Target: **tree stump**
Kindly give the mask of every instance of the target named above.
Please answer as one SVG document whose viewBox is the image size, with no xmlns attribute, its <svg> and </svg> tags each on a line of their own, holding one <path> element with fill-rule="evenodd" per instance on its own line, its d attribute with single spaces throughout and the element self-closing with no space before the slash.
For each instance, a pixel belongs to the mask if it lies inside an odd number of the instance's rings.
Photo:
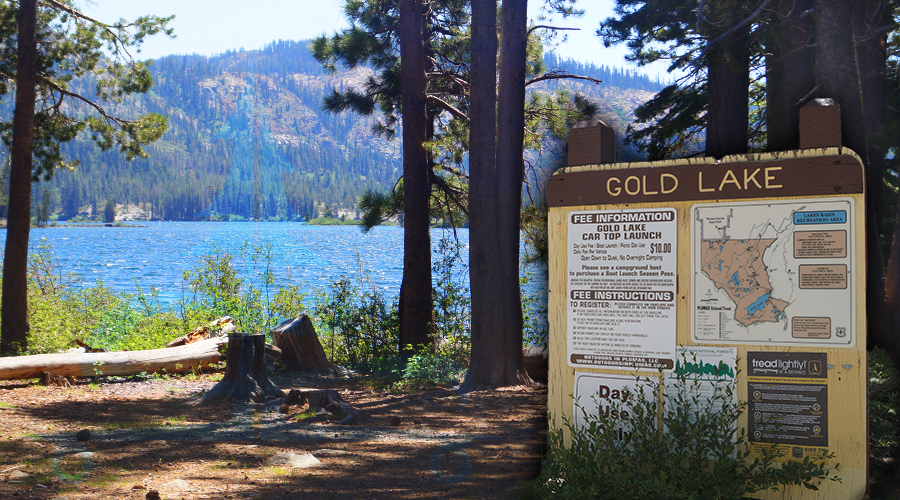
<svg viewBox="0 0 900 500">
<path fill-rule="evenodd" d="M 548 384 L 548 372 L 549 368 L 548 364 L 549 354 L 549 350 L 547 346 L 540 346 L 530 345 L 523 348 L 523 361 L 525 370 L 532 380 L 545 384 Z"/>
<path fill-rule="evenodd" d="M 285 394 L 269 380 L 266 369 L 265 348 L 265 336 L 260 334 L 234 333 L 229 335 L 226 356 L 226 368 L 222 380 L 203 395 L 200 401 L 202 405 L 236 401 L 253 401 L 259 403 L 263 402 L 267 396 L 281 397 Z"/>
<path fill-rule="evenodd" d="M 307 403 L 310 410 L 318 411 L 323 408 L 333 414 L 341 412 L 345 414 L 350 414 L 355 415 L 359 412 L 351 406 L 344 400 L 336 390 L 321 389 L 323 390 L 305 390 L 300 392 L 300 400 L 299 404 Z"/>
<path fill-rule="evenodd" d="M 280 362 L 284 364 L 286 371 L 314 371 L 319 374 L 345 374 L 346 370 L 328 361 L 327 357 L 311 321 L 307 315 L 301 315 L 296 318 L 282 322 L 271 331 L 272 338 L 275 346 L 281 350 L 281 357 Z"/>
</svg>

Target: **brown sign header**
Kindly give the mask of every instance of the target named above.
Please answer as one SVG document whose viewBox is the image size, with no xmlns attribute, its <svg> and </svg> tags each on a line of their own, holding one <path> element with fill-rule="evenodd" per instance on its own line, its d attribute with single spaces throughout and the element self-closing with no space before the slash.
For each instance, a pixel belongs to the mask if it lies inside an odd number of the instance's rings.
<svg viewBox="0 0 900 500">
<path fill-rule="evenodd" d="M 561 171 L 551 176 L 546 188 L 547 204 L 552 207 L 676 201 L 754 198 L 773 198 L 803 196 L 831 196 L 864 193 L 864 175 L 862 166 L 856 157 L 849 155 L 835 155 L 812 157 L 712 163 L 628 168 L 627 163 L 620 169 L 590 170 L 572 172 Z"/>
</svg>

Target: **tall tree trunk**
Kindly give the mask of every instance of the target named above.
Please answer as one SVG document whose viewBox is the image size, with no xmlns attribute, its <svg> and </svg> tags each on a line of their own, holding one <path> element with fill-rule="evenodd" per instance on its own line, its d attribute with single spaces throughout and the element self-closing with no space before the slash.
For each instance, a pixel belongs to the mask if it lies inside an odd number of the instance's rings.
<svg viewBox="0 0 900 500">
<path fill-rule="evenodd" d="M 884 120 L 887 55 L 885 47 L 887 33 L 878 29 L 889 23 L 885 0 L 860 0 L 853 3 L 853 33 L 858 45 L 857 52 L 858 72 L 863 108 L 867 150 L 858 152 L 866 159 L 866 169 L 869 181 L 867 196 L 872 206 L 879 230 L 884 208 L 883 189 L 885 148 L 882 139 L 877 136 L 883 132 Z"/>
<path fill-rule="evenodd" d="M 815 68 L 816 82 L 819 87 L 817 97 L 834 99 L 841 107 L 841 128 L 842 144 L 862 155 L 866 154 L 865 125 L 862 112 L 863 106 L 860 89 L 856 56 L 854 45 L 851 18 L 852 10 L 850 1 L 816 0 L 815 4 L 816 58 Z"/>
<path fill-rule="evenodd" d="M 426 89 L 425 58 L 423 27 L 423 6 L 421 0 L 400 0 L 400 21 L 402 116 L 402 131 L 404 195 L 404 266 L 402 282 L 402 309 L 400 331 L 400 347 L 404 356 L 411 356 L 412 352 L 407 346 L 415 347 L 429 343 L 432 314 L 431 254 L 429 225 L 430 220 L 429 203 L 430 191 L 429 166 L 424 145 L 427 122 L 425 93 Z"/>
<path fill-rule="evenodd" d="M 866 215 L 866 248 L 867 270 L 866 304 L 869 336 L 869 346 L 877 345 L 889 346 L 891 342 L 884 304 L 884 287 L 879 238 L 878 215 L 874 213 L 874 205 L 871 198 L 873 184 L 882 182 L 873 178 L 869 170 L 866 117 L 860 75 L 860 69 L 854 38 L 854 9 L 851 1 L 815 0 L 816 59 L 815 68 L 818 90 L 817 97 L 834 99 L 841 107 L 841 143 L 861 156 L 867 169 L 866 188 L 867 192 Z"/>
<path fill-rule="evenodd" d="M 857 49 L 857 54 L 867 147 L 865 152 L 867 181 L 867 217 L 869 221 L 867 235 L 867 301 L 868 307 L 876 321 L 870 321 L 869 347 L 877 345 L 885 349 L 896 362 L 900 362 L 900 279 L 900 237 L 895 230 L 894 239 L 891 245 L 886 276 L 884 272 L 884 255 L 880 237 L 885 206 L 883 182 L 885 171 L 885 140 L 881 135 L 884 125 L 887 56 L 885 48 L 887 33 L 879 30 L 890 22 L 886 2 L 882 0 L 866 0 L 853 4 L 853 31 L 856 39 L 865 43 Z"/>
<path fill-rule="evenodd" d="M 471 294 L 471 339 L 472 345 L 469 368 L 470 375 L 481 384 L 490 379 L 494 352 L 492 348 L 492 337 L 499 327 L 496 311 L 496 295 L 492 287 L 498 282 L 498 272 L 495 240 L 497 213 L 495 193 L 497 182 L 496 157 L 497 21 L 496 0 L 472 0 L 470 136 L 469 161 L 469 220 L 470 236 L 469 267 Z"/>
<path fill-rule="evenodd" d="M 814 52 L 810 45 L 812 33 L 812 17 L 800 15 L 811 8 L 813 0 L 783 0 L 776 8 L 777 16 L 777 25 L 770 39 L 769 55 L 766 59 L 767 106 L 766 110 L 768 151 L 787 151 L 799 148 L 799 109 L 795 104 L 815 87 Z"/>
<path fill-rule="evenodd" d="M 493 316 L 491 331 L 481 332 L 477 342 L 473 330 L 472 361 L 469 365 L 473 383 L 496 386 L 515 384 L 528 376 L 524 374 L 522 351 L 522 313 L 519 282 L 519 223 L 523 177 L 524 122 L 527 9 L 527 0 L 503 0 L 501 10 L 500 74 L 498 91 L 496 173 L 496 183 L 493 188 L 496 210 L 494 214 L 496 231 L 492 237 L 492 254 L 497 257 L 488 261 L 494 268 L 489 275 L 495 282 L 487 285 L 490 295 L 481 306 Z"/>
<path fill-rule="evenodd" d="M 728 155 L 746 153 L 748 146 L 749 59 L 749 23 L 715 44 L 708 53 L 708 97 L 706 155 L 718 158 Z"/>
<path fill-rule="evenodd" d="M 0 343 L 0 355 L 17 354 L 27 348 L 28 321 L 27 314 L 27 260 L 30 225 L 32 162 L 32 147 L 34 131 L 34 114 L 36 94 L 36 0 L 20 0 L 18 18 L 16 101 L 13 122 L 13 141 L 11 155 L 11 165 L 7 233 L 3 267 L 2 303 Z"/>
</svg>

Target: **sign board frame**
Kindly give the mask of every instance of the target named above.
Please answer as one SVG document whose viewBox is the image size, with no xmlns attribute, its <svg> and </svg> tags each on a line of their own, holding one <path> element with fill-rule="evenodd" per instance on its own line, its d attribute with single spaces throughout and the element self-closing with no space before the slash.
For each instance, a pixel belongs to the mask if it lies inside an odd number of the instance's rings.
<svg viewBox="0 0 900 500">
<path fill-rule="evenodd" d="M 711 158 L 570 167 L 553 174 L 545 191 L 550 210 L 548 221 L 550 248 L 548 310 L 550 325 L 549 407 L 552 429 L 564 429 L 563 419 L 572 417 L 576 373 L 654 376 L 656 371 L 636 364 L 629 367 L 605 363 L 572 365 L 571 336 L 575 312 L 570 309 L 573 289 L 581 292 L 576 302 L 600 301 L 618 280 L 573 285 L 569 273 L 580 271 L 570 267 L 575 239 L 569 233 L 589 234 L 573 222 L 573 216 L 675 210 L 677 229 L 676 238 L 655 238 L 652 242 L 671 243 L 676 252 L 674 339 L 675 345 L 735 348 L 738 360 L 737 393 L 739 401 L 750 401 L 749 359 L 815 360 L 825 357 L 824 390 L 800 387 L 796 379 L 785 379 L 781 393 L 760 373 L 751 382 L 770 391 L 756 400 L 756 409 L 770 408 L 781 397 L 808 399 L 810 408 L 798 409 L 791 418 L 825 429 L 826 434 L 800 429 L 783 436 L 768 434 L 764 442 L 773 442 L 795 458 L 824 448 L 835 455 L 826 465 L 840 464 L 841 483 L 823 482 L 816 491 L 791 486 L 785 490 L 755 493 L 754 498 L 862 498 L 868 486 L 867 411 L 866 403 L 867 371 L 865 298 L 865 219 L 864 166 L 857 155 L 844 147 L 768 154 L 735 155 L 717 161 Z M 765 305 L 776 325 L 798 333 L 783 342 L 770 342 L 767 337 L 749 341 L 738 336 L 715 340 L 694 338 L 696 255 L 690 250 L 696 246 L 692 228 L 695 208 L 708 215 L 725 206 L 745 207 L 771 202 L 783 203 L 781 215 L 789 214 L 791 229 L 771 233 L 792 252 L 788 261 L 791 273 L 800 273 L 799 265 L 804 265 L 804 289 L 792 288 L 791 293 L 854 297 L 849 313 L 827 324 L 821 311 L 805 311 L 801 301 L 773 302 L 785 288 L 784 269 L 754 267 L 753 273 L 769 273 L 774 283 L 759 283 L 757 289 L 744 285 L 746 276 L 738 273 L 739 292 L 756 293 L 749 312 L 755 314 Z M 700 277 L 719 287 L 717 299 L 722 306 L 741 298 L 725 289 L 734 273 Z M 753 268 L 751 259 L 766 256 L 774 243 L 762 240 L 755 256 L 732 250 L 728 255 Z M 854 207 L 843 216 L 830 209 L 796 209 L 836 200 L 848 200 Z M 646 282 L 629 291 L 663 292 L 667 290 L 657 282 Z M 640 326 L 642 318 L 632 318 L 616 309 L 613 316 Z M 737 425 L 748 429 L 751 423 L 746 412 Z M 843 337 L 837 337 L 837 321 L 846 323 Z M 595 228 L 597 234 L 616 232 L 614 228 Z M 752 327 L 765 323 L 744 318 Z M 738 216 L 748 217 L 750 212 L 738 210 Z M 753 422 L 755 429 L 765 427 L 763 422 Z M 736 219 L 734 228 L 748 221 Z M 764 234 L 755 239 L 773 239 Z"/>
</svg>

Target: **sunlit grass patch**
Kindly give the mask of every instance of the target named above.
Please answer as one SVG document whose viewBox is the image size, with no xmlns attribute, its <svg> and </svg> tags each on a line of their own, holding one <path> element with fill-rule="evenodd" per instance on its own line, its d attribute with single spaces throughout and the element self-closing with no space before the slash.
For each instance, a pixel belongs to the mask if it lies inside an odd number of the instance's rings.
<svg viewBox="0 0 900 500">
<path fill-rule="evenodd" d="M 163 424 L 171 426 L 178 425 L 182 425 L 187 422 L 187 418 L 184 416 L 168 416 Z"/>
<path fill-rule="evenodd" d="M 301 420 L 306 418 L 313 417 L 317 415 L 317 412 L 313 409 L 307 409 L 307 410 L 301 413 L 296 414 L 290 417 L 296 420 Z"/>
<path fill-rule="evenodd" d="M 152 428 L 161 426 L 162 422 L 158 421 L 154 421 L 147 419 L 129 419 L 131 420 L 108 421 L 102 422 L 101 427 L 105 430 L 117 430 L 140 429 Z"/>
</svg>

